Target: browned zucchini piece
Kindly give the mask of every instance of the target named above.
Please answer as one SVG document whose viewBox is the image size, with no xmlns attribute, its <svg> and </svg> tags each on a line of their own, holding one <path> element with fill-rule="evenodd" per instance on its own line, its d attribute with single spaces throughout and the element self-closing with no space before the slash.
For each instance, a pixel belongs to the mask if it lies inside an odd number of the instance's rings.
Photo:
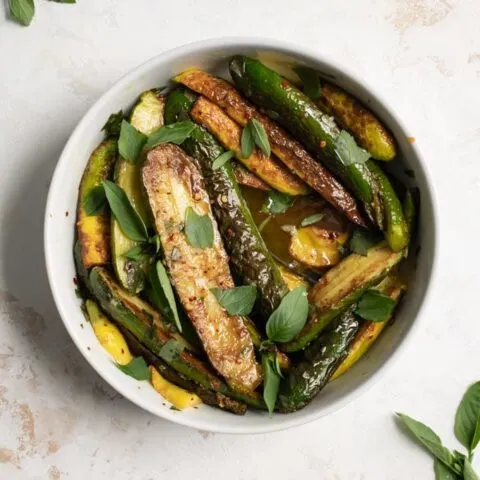
<svg viewBox="0 0 480 480">
<path fill-rule="evenodd" d="M 261 190 L 268 191 L 270 190 L 270 186 L 262 180 L 257 176 L 248 170 L 242 165 L 235 161 L 236 162 L 232 162 L 232 165 L 235 178 L 238 184 Z"/>
<path fill-rule="evenodd" d="M 209 359 L 214 368 L 225 378 L 231 387 L 241 391 L 253 391 L 261 380 L 260 369 L 255 359 L 253 343 L 241 317 L 229 315 L 220 305 L 210 288 L 232 288 L 234 284 L 229 270 L 228 261 L 216 223 L 213 217 L 201 174 L 193 160 L 185 154 L 181 148 L 170 144 L 162 144 L 149 152 L 142 168 L 142 176 L 147 195 L 172 281 L 185 310 L 194 325 Z M 209 215 L 214 231 L 214 240 L 211 248 L 195 248 L 188 243 L 184 230 L 184 223 L 188 207 L 193 209 L 199 215 Z"/>
<path fill-rule="evenodd" d="M 335 179 L 333 175 L 312 157 L 299 143 L 277 124 L 261 113 L 245 99 L 241 95 L 232 85 L 225 81 L 200 70 L 191 69 L 175 77 L 176 81 L 185 85 L 196 92 L 201 94 L 225 110 L 228 116 L 237 122 L 240 126 L 245 126 L 250 119 L 254 118 L 261 122 L 267 133 L 272 151 L 291 171 L 307 183 L 311 188 L 315 190 L 333 206 L 344 214 L 353 222 L 364 226 L 365 224 L 354 197 Z"/>
<path fill-rule="evenodd" d="M 111 176 L 113 167 L 116 159 L 117 143 L 115 139 L 109 138 L 101 143 L 91 155 L 86 168 L 83 174 L 79 189 L 79 196 L 77 210 L 77 228 L 79 240 L 81 247 L 81 257 L 83 265 L 87 269 L 96 265 L 102 265 L 109 262 L 110 258 L 110 228 L 109 215 L 105 213 L 98 215 L 87 215 L 84 206 L 85 199 L 90 193 L 93 188 L 101 186 L 102 182 Z"/>
<path fill-rule="evenodd" d="M 255 174 L 272 187 L 277 190 L 290 195 L 300 195 L 308 193 L 309 189 L 307 185 L 287 169 L 277 160 L 273 156 L 269 157 L 258 148 L 254 148 L 252 153 L 248 158 L 244 158 L 241 153 L 241 142 L 242 130 L 220 107 L 200 95 L 190 112 L 191 117 L 198 123 L 204 126 L 208 131 L 214 135 L 225 148 L 233 152 L 238 160 L 249 170 Z"/>
</svg>

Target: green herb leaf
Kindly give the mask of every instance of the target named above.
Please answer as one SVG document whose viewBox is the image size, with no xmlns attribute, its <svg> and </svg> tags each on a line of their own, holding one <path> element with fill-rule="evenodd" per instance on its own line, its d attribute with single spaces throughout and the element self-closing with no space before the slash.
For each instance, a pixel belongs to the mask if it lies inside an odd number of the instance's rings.
<svg viewBox="0 0 480 480">
<path fill-rule="evenodd" d="M 149 371 L 148 366 L 143 358 L 144 357 L 139 356 L 132 359 L 128 364 L 124 365 L 116 364 L 117 367 L 124 373 L 132 377 L 137 380 L 150 380 L 151 376 Z"/>
<path fill-rule="evenodd" d="M 255 144 L 262 150 L 265 155 L 269 157 L 271 154 L 271 150 L 269 142 L 268 136 L 262 123 L 252 117 L 247 125 L 250 129 L 251 135 L 253 138 Z"/>
<path fill-rule="evenodd" d="M 254 147 L 255 143 L 252 132 L 250 127 L 250 123 L 247 123 L 242 132 L 241 139 L 241 156 L 244 158 L 248 158 L 253 152 Z"/>
<path fill-rule="evenodd" d="M 441 441 L 437 434 L 427 426 L 404 414 L 398 413 L 396 414 L 403 422 L 408 429 L 432 454 L 447 466 L 454 469 L 455 459 L 452 453 L 448 449 L 443 446 Z"/>
<path fill-rule="evenodd" d="M 229 150 L 224 152 L 217 157 L 212 164 L 212 170 L 216 170 L 220 168 L 225 164 L 234 156 L 234 152 L 233 152 Z"/>
<path fill-rule="evenodd" d="M 179 358 L 182 353 L 184 349 L 184 345 L 179 341 L 174 339 L 170 339 L 162 346 L 159 352 L 160 357 L 167 362 L 170 362 Z"/>
<path fill-rule="evenodd" d="M 271 221 L 272 217 L 273 216 L 267 216 L 260 224 L 258 227 L 259 232 L 262 232 L 266 225 Z"/>
<path fill-rule="evenodd" d="M 473 454 L 473 452 L 479 443 L 480 441 L 480 416 L 477 420 L 476 428 L 474 434 L 470 448 L 470 450 Z"/>
<path fill-rule="evenodd" d="M 298 75 L 302 81 L 304 93 L 310 98 L 314 100 L 318 99 L 320 96 L 320 84 L 319 75 L 317 71 L 311 68 L 307 67 L 300 66 L 293 69 Z"/>
<path fill-rule="evenodd" d="M 167 143 L 172 143 L 180 145 L 188 138 L 196 127 L 196 124 L 188 120 L 167 125 L 161 127 L 150 135 L 146 143 L 146 147 L 150 149 L 160 144 Z"/>
<path fill-rule="evenodd" d="M 370 154 L 365 150 L 359 147 L 352 136 L 346 130 L 342 130 L 335 140 L 334 149 L 339 159 L 345 167 L 354 164 L 363 164 L 370 158 Z"/>
<path fill-rule="evenodd" d="M 33 18 L 35 11 L 34 0 L 9 0 L 10 9 L 10 13 L 13 18 L 19 23 L 24 26 L 29 26 Z"/>
<path fill-rule="evenodd" d="M 472 451 L 472 447 L 478 422 L 480 417 L 480 382 L 476 382 L 469 387 L 465 393 L 457 409 L 455 419 L 455 434 L 460 443 L 470 451 Z"/>
<path fill-rule="evenodd" d="M 468 459 L 465 459 L 463 474 L 463 476 L 464 480 L 479 480 L 479 477 L 473 469 L 472 465 Z"/>
<path fill-rule="evenodd" d="M 109 205 L 124 234 L 129 238 L 136 241 L 148 241 L 148 236 L 146 226 L 131 204 L 127 196 L 123 190 L 113 182 L 107 180 L 102 182 Z"/>
<path fill-rule="evenodd" d="M 266 332 L 269 339 L 275 342 L 285 343 L 290 341 L 301 331 L 305 324 L 308 316 L 309 308 L 305 286 L 299 286 L 287 294 L 282 300 L 279 306 L 270 316 L 266 326 Z"/>
<path fill-rule="evenodd" d="M 106 134 L 108 136 L 119 136 L 120 134 L 122 122 L 124 119 L 124 115 L 122 109 L 119 112 L 111 114 L 102 129 Z"/>
<path fill-rule="evenodd" d="M 87 216 L 100 215 L 104 213 L 107 200 L 106 199 L 105 191 L 102 185 L 97 186 L 92 188 L 86 195 L 83 200 L 83 207 Z"/>
<path fill-rule="evenodd" d="M 435 480 L 460 480 L 460 477 L 449 468 L 442 463 L 439 459 L 435 458 L 434 460 L 434 464 Z"/>
<path fill-rule="evenodd" d="M 138 245 L 133 247 L 123 254 L 123 256 L 131 260 L 142 260 L 149 255 L 147 253 L 145 250 L 143 245 Z"/>
<path fill-rule="evenodd" d="M 257 288 L 253 285 L 247 285 L 243 286 L 227 289 L 213 288 L 209 290 L 215 295 L 221 307 L 225 308 L 230 315 L 248 315 L 252 311 L 257 295 Z"/>
<path fill-rule="evenodd" d="M 283 373 L 282 373 L 280 364 L 278 355 L 275 355 L 275 360 L 273 364 L 274 369 L 279 376 L 283 379 L 284 377 Z"/>
<path fill-rule="evenodd" d="M 157 235 L 153 235 L 155 236 L 150 237 L 148 241 L 154 248 L 154 251 L 156 255 L 160 250 L 161 246 L 159 236 Z"/>
<path fill-rule="evenodd" d="M 185 233 L 189 244 L 196 248 L 209 248 L 213 246 L 214 234 L 212 220 L 208 214 L 203 215 L 199 215 L 194 211 L 192 207 L 188 207 L 186 211 L 185 222 Z"/>
<path fill-rule="evenodd" d="M 317 213 L 304 217 L 300 224 L 302 228 L 316 223 L 323 219 L 325 215 L 324 213 Z"/>
<path fill-rule="evenodd" d="M 366 320 L 369 320 L 375 322 L 384 322 L 390 318 L 397 303 L 389 297 L 374 290 L 368 290 L 361 298 L 358 303 L 355 313 L 359 316 Z"/>
<path fill-rule="evenodd" d="M 135 164 L 148 138 L 142 133 L 137 130 L 129 123 L 125 120 L 122 120 L 118 145 L 120 155 L 128 161 Z"/>
<path fill-rule="evenodd" d="M 283 213 L 291 207 L 294 201 L 294 197 L 284 193 L 274 190 L 268 191 L 268 193 L 265 201 L 261 209 L 262 212 L 268 214 L 276 214 Z"/>
<path fill-rule="evenodd" d="M 278 395 L 280 383 L 280 376 L 276 372 L 275 368 L 272 362 L 272 354 L 266 354 L 262 356 L 262 363 L 264 375 L 264 382 L 263 397 L 266 405 L 270 414 L 272 414 L 274 410 L 276 403 Z"/>
<path fill-rule="evenodd" d="M 156 290 L 157 295 L 164 295 L 173 314 L 174 320 L 177 328 L 179 332 L 182 332 L 182 327 L 179 316 L 178 312 L 175 298 L 171 284 L 167 273 L 165 268 L 160 260 L 156 262 L 155 268 L 156 278 L 151 277 L 152 283 L 152 287 Z M 162 291 L 158 291 L 159 288 Z"/>
<path fill-rule="evenodd" d="M 351 252 L 356 253 L 363 256 L 367 256 L 368 250 L 377 244 L 380 240 L 379 236 L 363 229 L 355 228 L 350 239 L 349 246 Z"/>
</svg>

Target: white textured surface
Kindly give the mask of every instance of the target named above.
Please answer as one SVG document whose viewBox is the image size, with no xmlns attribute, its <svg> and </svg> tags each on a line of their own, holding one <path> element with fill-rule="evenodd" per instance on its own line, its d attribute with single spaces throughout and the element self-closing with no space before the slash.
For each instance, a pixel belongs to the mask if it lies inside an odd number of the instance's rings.
<svg viewBox="0 0 480 480">
<path fill-rule="evenodd" d="M 466 386 L 480 377 L 480 324 L 475 301 L 480 285 L 477 275 L 480 263 L 473 255 L 479 231 L 477 219 L 480 200 L 480 99 L 478 92 L 480 73 L 480 40 L 478 25 L 480 6 L 477 0 L 315 1 L 298 0 L 292 4 L 258 0 L 197 2 L 179 0 L 163 9 L 159 1 L 85 0 L 74 6 L 37 1 L 37 15 L 31 27 L 24 29 L 0 18 L 0 146 L 2 169 L 0 192 L 0 478 L 114 478 L 118 479 L 195 478 L 202 480 L 228 475 L 235 479 L 295 478 L 336 480 L 433 478 L 430 458 L 407 439 L 394 424 L 392 411 L 405 411 L 433 425 L 448 446 L 457 446 L 452 433 L 453 413 Z M 441 217 L 439 270 L 436 284 L 420 330 L 398 362 L 377 385 L 357 401 L 329 417 L 295 430 L 252 437 L 213 435 L 186 429 L 150 416 L 119 396 L 97 376 L 76 350 L 65 331 L 54 306 L 44 272 L 42 232 L 44 202 L 53 168 L 69 133 L 94 100 L 120 76 L 149 57 L 183 43 L 214 36 L 243 34 L 271 36 L 316 48 L 345 65 L 382 95 L 410 128 L 433 173 Z"/>
</svg>

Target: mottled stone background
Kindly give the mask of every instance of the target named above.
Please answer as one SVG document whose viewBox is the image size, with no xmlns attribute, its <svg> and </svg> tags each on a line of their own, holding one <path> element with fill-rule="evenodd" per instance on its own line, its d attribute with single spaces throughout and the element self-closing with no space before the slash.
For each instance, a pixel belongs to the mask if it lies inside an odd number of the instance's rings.
<svg viewBox="0 0 480 480">
<path fill-rule="evenodd" d="M 452 432 L 453 412 L 467 384 L 480 378 L 480 321 L 478 302 L 480 261 L 478 251 L 480 200 L 480 0 L 298 0 L 294 2 L 262 0 L 228 0 L 160 2 L 156 0 L 82 0 L 75 6 L 37 0 L 37 14 L 30 28 L 15 26 L 0 11 L 0 307 L 0 479 L 212 479 L 216 478 L 334 480 L 433 478 L 431 459 L 405 437 L 393 422 L 393 410 L 406 411 L 434 426 L 448 445 L 457 447 Z M 50 178 L 63 145 L 75 125 L 100 94 L 128 70 L 152 56 L 183 43 L 214 36 L 247 34 L 275 37 L 312 47 L 349 68 L 386 98 L 407 125 L 428 162 L 434 178 L 441 216 L 439 276 L 421 329 L 398 362 L 377 385 L 357 401 L 329 417 L 291 431 L 254 437 L 214 435 L 179 427 L 149 415 L 114 392 L 84 361 L 66 334 L 51 297 L 44 269 L 42 229 L 44 205 Z"/>
</svg>

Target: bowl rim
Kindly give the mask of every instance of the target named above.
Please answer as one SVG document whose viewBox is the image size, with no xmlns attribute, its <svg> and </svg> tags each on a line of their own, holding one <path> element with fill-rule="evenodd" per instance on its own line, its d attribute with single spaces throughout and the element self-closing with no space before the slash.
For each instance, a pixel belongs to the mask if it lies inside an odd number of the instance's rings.
<svg viewBox="0 0 480 480">
<path fill-rule="evenodd" d="M 95 365 L 93 359 L 87 352 L 87 347 L 77 336 L 71 324 L 66 320 L 69 315 L 56 280 L 53 257 L 54 253 L 49 247 L 50 231 L 49 212 L 55 200 L 55 187 L 59 181 L 60 165 L 64 163 L 85 126 L 89 124 L 100 106 L 118 93 L 133 81 L 158 63 L 163 63 L 185 54 L 204 51 L 215 47 L 266 48 L 328 64 L 342 73 L 344 77 L 358 84 L 385 109 L 388 114 L 404 132 L 409 131 L 387 101 L 373 90 L 365 80 L 359 78 L 349 69 L 327 54 L 317 52 L 303 45 L 267 37 L 249 37 L 227 36 L 195 41 L 165 51 L 136 66 L 118 80 L 100 96 L 84 115 L 71 134 L 62 151 L 52 177 L 47 198 L 44 221 L 44 252 L 48 280 L 54 301 L 63 323 L 71 338 L 85 359 L 102 378 L 125 397 L 143 409 L 159 417 L 184 426 L 219 433 L 242 434 L 257 434 L 284 430 L 311 422 L 340 409 L 366 392 L 385 375 L 412 339 L 420 324 L 420 319 L 424 314 L 432 294 L 432 285 L 436 276 L 439 250 L 437 201 L 431 173 L 429 168 L 416 144 L 411 145 L 425 179 L 425 185 L 430 201 L 432 213 L 431 231 L 433 248 L 432 257 L 428 281 L 415 318 L 403 336 L 395 345 L 387 359 L 365 380 L 339 399 L 320 410 L 313 410 L 302 415 L 296 415 L 280 423 L 276 423 L 273 417 L 270 425 L 260 424 L 255 428 L 250 425 L 230 427 L 224 427 L 221 422 L 206 424 L 191 418 L 166 411 L 156 411 L 143 399 L 134 395 L 130 386 L 118 381 L 114 376 Z"/>
</svg>

